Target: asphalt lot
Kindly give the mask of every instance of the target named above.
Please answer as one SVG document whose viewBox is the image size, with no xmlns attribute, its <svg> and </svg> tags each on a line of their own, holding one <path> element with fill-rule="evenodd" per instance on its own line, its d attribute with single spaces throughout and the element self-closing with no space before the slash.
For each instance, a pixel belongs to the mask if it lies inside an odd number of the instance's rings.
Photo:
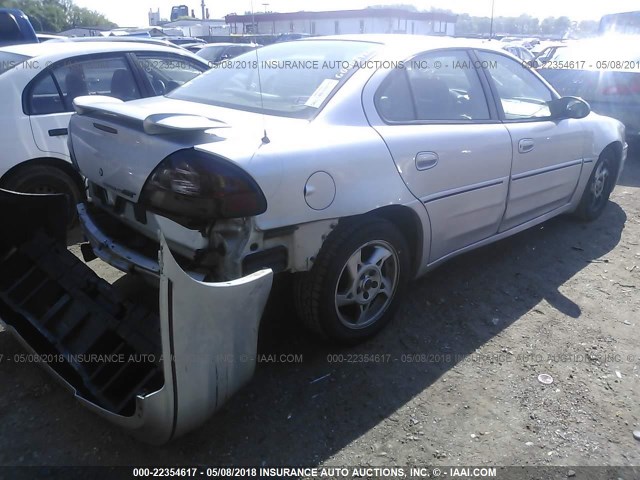
<svg viewBox="0 0 640 480">
<path fill-rule="evenodd" d="M 563 216 L 493 245 L 462 256 L 413 283 L 396 320 L 381 335 L 355 348 L 336 348 L 316 342 L 298 326 L 287 296 L 287 278 L 279 281 L 262 323 L 259 351 L 263 356 L 252 382 L 201 428 L 164 447 L 153 447 L 139 443 L 117 428 L 84 409 L 37 365 L 6 361 L 9 356 L 24 352 L 15 339 L 0 331 L 0 350 L 5 360 L 0 362 L 0 465 L 183 465 L 206 464 L 239 465 L 564 465 L 640 465 L 640 444 L 631 434 L 640 427 L 640 158 L 631 158 L 602 218 L 588 225 Z M 91 266 L 112 282 L 120 276 L 96 260 Z M 119 279 L 120 289 L 142 288 L 134 278 Z M 544 373 L 554 377 L 551 386 L 538 382 L 538 375 Z"/>
</svg>

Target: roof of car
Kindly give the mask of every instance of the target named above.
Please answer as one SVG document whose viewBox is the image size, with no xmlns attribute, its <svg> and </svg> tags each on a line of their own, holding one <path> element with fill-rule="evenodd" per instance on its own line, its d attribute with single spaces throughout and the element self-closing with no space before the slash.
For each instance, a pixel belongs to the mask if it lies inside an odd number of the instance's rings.
<svg viewBox="0 0 640 480">
<path fill-rule="evenodd" d="M 24 44 L 2 47 L 0 51 L 4 51 L 20 55 L 32 57 L 39 57 L 48 56 L 60 58 L 74 55 L 110 52 L 143 51 L 171 52 L 185 55 L 192 56 L 189 52 L 180 50 L 170 47 L 149 43 L 135 42 L 105 42 L 101 41 L 89 42 L 57 42 L 49 41 L 41 43 Z"/>
</svg>

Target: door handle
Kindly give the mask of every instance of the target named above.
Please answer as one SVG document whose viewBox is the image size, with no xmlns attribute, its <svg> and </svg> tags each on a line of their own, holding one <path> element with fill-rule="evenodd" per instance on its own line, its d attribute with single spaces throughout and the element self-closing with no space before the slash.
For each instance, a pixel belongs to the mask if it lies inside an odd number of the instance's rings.
<svg viewBox="0 0 640 480">
<path fill-rule="evenodd" d="M 56 129 L 52 129 L 48 131 L 49 136 L 51 137 L 68 135 L 68 129 L 66 128 L 60 128 Z"/>
<path fill-rule="evenodd" d="M 427 170 L 436 166 L 439 160 L 438 155 L 434 152 L 420 152 L 416 154 L 415 159 L 416 168 L 419 170 Z"/>
<path fill-rule="evenodd" d="M 525 139 L 520 139 L 518 145 L 518 149 L 519 153 L 527 153 L 533 150 L 534 148 L 534 143 L 533 139 L 527 138 Z"/>
</svg>

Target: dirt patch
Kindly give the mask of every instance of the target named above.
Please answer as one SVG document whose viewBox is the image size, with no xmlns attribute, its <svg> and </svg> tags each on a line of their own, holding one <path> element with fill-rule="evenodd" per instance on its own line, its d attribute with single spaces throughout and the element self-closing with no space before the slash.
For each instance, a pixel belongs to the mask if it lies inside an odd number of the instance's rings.
<svg viewBox="0 0 640 480">
<path fill-rule="evenodd" d="M 339 349 L 317 343 L 298 326 L 287 299 L 288 278 L 280 279 L 261 328 L 260 354 L 265 354 L 252 382 L 202 428 L 162 448 L 139 444 L 117 428 L 84 409 L 39 367 L 6 360 L 24 350 L 5 332 L 0 333 L 0 425 L 0 465 L 125 465 L 129 464 L 326 465 L 640 465 L 640 442 L 633 438 L 633 431 L 640 429 L 640 203 L 640 159 L 632 158 L 601 220 L 586 225 L 563 216 L 501 242 L 453 260 L 411 286 L 396 320 L 381 335 L 354 349 Z M 96 260 L 91 266 L 111 282 L 120 274 Z M 302 361 L 272 362 L 282 353 L 299 355 Z M 117 283 L 128 289 L 137 280 L 126 277 Z M 539 374 L 550 374 L 554 383 L 544 384 L 538 380 Z"/>
</svg>

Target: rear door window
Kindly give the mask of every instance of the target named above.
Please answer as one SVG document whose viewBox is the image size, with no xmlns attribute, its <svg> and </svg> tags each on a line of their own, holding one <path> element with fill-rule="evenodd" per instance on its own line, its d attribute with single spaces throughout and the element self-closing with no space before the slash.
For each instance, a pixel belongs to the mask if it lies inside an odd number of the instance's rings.
<svg viewBox="0 0 640 480">
<path fill-rule="evenodd" d="M 395 122 L 418 121 L 458 121 L 489 120 L 490 116 L 484 91 L 473 63 L 467 53 L 461 50 L 450 50 L 430 53 L 418 56 L 404 64 L 405 69 L 396 69 L 378 91 L 375 102 L 381 117 L 388 121 Z"/>
<path fill-rule="evenodd" d="M 125 101 L 136 99 L 141 97 L 137 84 L 126 60 L 123 56 L 108 57 L 85 59 L 74 59 L 64 62 L 53 69 L 53 75 L 62 93 L 66 111 L 73 111 L 73 99 L 79 96 L 88 95 L 101 95 L 112 96 Z"/>
<path fill-rule="evenodd" d="M 66 107 L 50 71 L 45 74 L 40 76 L 36 81 L 31 90 L 28 100 L 28 110 L 30 115 L 40 115 L 58 113 L 62 113 L 66 111 Z"/>
</svg>

